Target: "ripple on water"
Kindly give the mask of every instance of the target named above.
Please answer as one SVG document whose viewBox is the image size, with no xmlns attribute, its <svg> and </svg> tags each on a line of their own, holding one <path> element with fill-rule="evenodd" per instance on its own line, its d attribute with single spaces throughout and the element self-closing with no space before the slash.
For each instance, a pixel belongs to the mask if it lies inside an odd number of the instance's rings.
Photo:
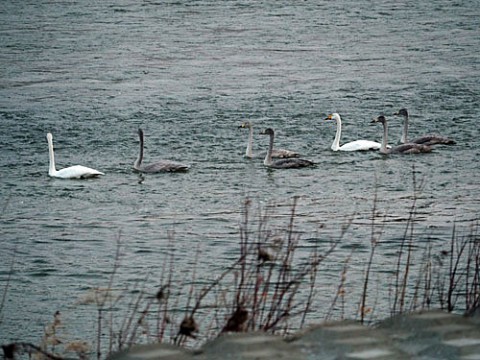
<svg viewBox="0 0 480 360">
<path fill-rule="evenodd" d="M 373 6 L 348 0 L 318 4 L 300 2 L 281 7 L 274 1 L 235 3 L 200 1 L 193 6 L 177 1 L 164 6 L 148 3 L 112 7 L 101 2 L 83 2 L 67 7 L 48 2 L 6 2 L 2 14 L 2 85 L 0 89 L 1 152 L 0 161 L 0 201 L 3 251 L 15 261 L 1 331 L 5 338 L 37 342 L 55 310 L 68 306 L 87 289 L 108 285 L 119 246 L 121 257 L 116 279 L 125 287 L 139 283 L 148 274 L 155 278 L 173 253 L 179 279 L 190 279 L 194 267 L 200 285 L 238 259 L 240 228 L 244 225 L 245 197 L 250 197 L 248 236 L 286 236 L 294 196 L 299 196 L 293 234 L 299 238 L 299 260 L 315 248 L 325 252 L 336 239 L 341 242 L 322 264 L 319 293 L 334 294 L 346 265 L 351 299 L 359 299 L 367 255 L 371 252 L 372 223 L 379 240 L 374 264 L 379 289 L 390 287 L 392 270 L 409 223 L 410 209 L 415 201 L 414 251 L 430 244 L 441 252 L 450 242 L 455 224 L 459 235 L 469 234 L 471 222 L 478 220 L 480 206 L 478 180 L 479 128 L 476 124 L 479 87 L 478 56 L 479 38 L 470 34 L 479 27 L 469 2 L 417 2 L 408 6 L 379 1 Z M 382 112 L 390 119 L 390 142 L 396 142 L 401 132 L 401 121 L 389 115 L 405 106 L 412 115 L 411 135 L 438 132 L 457 141 L 456 147 L 436 147 L 430 155 L 384 157 L 377 152 L 347 153 L 330 151 L 336 128 L 322 121 L 329 112 L 338 111 L 345 119 L 342 143 L 361 138 L 380 140 L 382 130 L 370 124 L 370 119 Z M 316 168 L 296 171 L 268 171 L 260 159 L 244 160 L 246 134 L 237 128 L 245 119 L 255 122 L 255 151 L 265 151 L 268 143 L 257 134 L 261 129 L 272 126 L 277 131 L 276 146 L 297 150 L 317 163 Z M 146 129 L 146 159 L 171 158 L 193 165 L 188 173 L 141 176 L 131 170 L 138 153 L 138 127 Z M 48 178 L 47 132 L 54 133 L 57 167 L 81 164 L 106 172 L 104 177 L 87 181 L 65 181 Z M 78 332 L 91 333 L 86 309 L 80 309 Z M 388 295 L 379 292 L 378 311 L 388 307 Z M 0 275 L 10 275 L 10 261 L 0 263 Z"/>
</svg>

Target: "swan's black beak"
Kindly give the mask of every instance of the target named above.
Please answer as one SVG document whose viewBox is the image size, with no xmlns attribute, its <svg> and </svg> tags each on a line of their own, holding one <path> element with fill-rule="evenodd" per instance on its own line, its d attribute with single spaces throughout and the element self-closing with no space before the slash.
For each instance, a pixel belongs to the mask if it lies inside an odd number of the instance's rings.
<svg viewBox="0 0 480 360">
<path fill-rule="evenodd" d="M 377 118 L 373 118 L 370 122 L 371 123 L 376 123 L 378 121 Z"/>
</svg>

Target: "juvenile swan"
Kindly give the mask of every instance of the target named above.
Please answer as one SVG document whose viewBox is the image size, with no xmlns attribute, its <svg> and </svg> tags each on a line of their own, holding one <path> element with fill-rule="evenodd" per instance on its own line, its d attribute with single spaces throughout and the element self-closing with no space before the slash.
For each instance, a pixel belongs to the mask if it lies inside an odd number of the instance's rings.
<svg viewBox="0 0 480 360">
<path fill-rule="evenodd" d="M 397 112 L 393 114 L 399 116 L 404 116 L 404 123 L 402 135 L 400 142 L 403 143 L 414 143 L 426 145 L 443 144 L 452 145 L 457 143 L 450 138 L 439 135 L 433 134 L 426 135 L 409 141 L 407 140 L 408 136 L 409 116 L 407 109 L 403 108 Z"/>
<path fill-rule="evenodd" d="M 340 115 L 337 113 L 329 114 L 325 120 L 335 120 L 337 125 L 336 133 L 335 138 L 331 147 L 332 151 L 357 151 L 376 150 L 380 149 L 381 145 L 380 143 L 368 140 L 358 140 L 350 142 L 340 146 L 341 130 L 342 124 Z"/>
<path fill-rule="evenodd" d="M 272 156 L 274 141 L 274 129 L 268 128 L 263 131 L 259 134 L 265 135 L 269 135 L 270 137 L 269 145 L 268 150 L 266 156 L 264 160 L 264 165 L 268 167 L 275 168 L 298 168 L 312 166 L 315 164 L 311 161 L 299 158 L 287 158 L 281 159 L 274 161 L 272 160 Z"/>
<path fill-rule="evenodd" d="M 431 148 L 428 146 L 420 144 L 410 143 L 399 145 L 391 148 L 387 148 L 388 136 L 388 127 L 386 118 L 382 115 L 381 115 L 371 121 L 373 123 L 381 123 L 383 126 L 383 137 L 381 146 L 380 151 L 383 154 L 399 153 L 402 154 L 411 154 L 424 153 L 431 152 Z"/>
<path fill-rule="evenodd" d="M 144 144 L 144 134 L 142 129 L 138 129 L 139 140 L 140 144 L 140 150 L 139 155 L 135 162 L 133 167 L 138 171 L 145 173 L 170 172 L 188 171 L 189 165 L 173 161 L 167 160 L 162 160 L 146 165 L 141 164 L 143 160 Z"/>
<path fill-rule="evenodd" d="M 248 121 L 244 121 L 238 128 L 245 128 L 249 129 L 249 135 L 245 155 L 245 157 L 250 158 L 250 159 L 254 157 L 253 152 L 253 124 Z M 288 158 L 297 157 L 300 155 L 296 152 L 284 149 L 274 149 L 272 152 L 272 158 Z M 260 157 L 264 157 L 265 153 L 257 155 Z"/>
<path fill-rule="evenodd" d="M 51 133 L 47 133 L 47 139 L 49 150 L 49 170 L 48 175 L 52 177 L 66 179 L 79 179 L 96 177 L 105 174 L 101 172 L 94 169 L 79 165 L 68 167 L 57 171 L 55 167 L 55 162 L 53 144 L 53 137 Z"/>
</svg>

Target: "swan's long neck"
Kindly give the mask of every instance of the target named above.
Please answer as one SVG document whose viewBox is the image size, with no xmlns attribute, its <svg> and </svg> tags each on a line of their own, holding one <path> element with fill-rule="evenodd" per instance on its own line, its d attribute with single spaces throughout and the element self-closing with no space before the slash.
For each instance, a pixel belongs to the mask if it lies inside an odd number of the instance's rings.
<svg viewBox="0 0 480 360">
<path fill-rule="evenodd" d="M 249 129 L 249 136 L 246 151 L 245 155 L 247 156 L 245 157 L 252 158 L 253 156 L 253 126 L 250 126 Z"/>
<path fill-rule="evenodd" d="M 335 138 L 331 147 L 331 148 L 333 151 L 337 151 L 340 147 L 341 129 L 342 123 L 341 125 L 341 120 L 340 116 L 335 116 L 335 118 L 337 126 Z"/>
<path fill-rule="evenodd" d="M 274 143 L 274 135 L 272 132 L 270 135 L 270 140 L 268 150 L 266 156 L 264 160 L 264 165 L 268 166 L 272 164 L 272 155 Z"/>
<path fill-rule="evenodd" d="M 388 152 L 387 146 L 388 144 L 388 126 L 386 121 L 385 121 L 382 123 L 383 127 L 383 136 L 381 146 L 379 151 L 381 152 L 379 153 L 387 154 Z"/>
<path fill-rule="evenodd" d="M 139 138 L 140 148 L 139 155 L 134 164 L 134 168 L 139 169 L 141 165 L 143 160 L 144 142 L 143 133 L 139 132 Z"/>
<path fill-rule="evenodd" d="M 52 176 L 56 173 L 55 162 L 53 144 L 53 142 L 51 137 L 47 136 L 49 151 L 49 175 Z"/>
<path fill-rule="evenodd" d="M 401 139 L 401 143 L 404 143 L 402 144 L 409 142 L 407 141 L 408 133 L 408 120 L 409 122 L 408 114 L 406 115 L 404 115 L 404 122 L 403 131 Z"/>
</svg>

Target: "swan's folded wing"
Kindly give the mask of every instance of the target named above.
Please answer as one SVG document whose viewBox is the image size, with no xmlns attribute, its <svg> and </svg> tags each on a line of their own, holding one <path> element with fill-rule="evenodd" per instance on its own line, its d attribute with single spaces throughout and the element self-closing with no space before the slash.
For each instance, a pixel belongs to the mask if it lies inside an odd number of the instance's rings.
<svg viewBox="0 0 480 360">
<path fill-rule="evenodd" d="M 391 149 L 391 153 L 414 154 L 423 153 L 427 153 L 432 151 L 432 149 L 428 146 L 422 144 L 406 143 L 408 144 L 403 144 L 395 147 Z"/>
<path fill-rule="evenodd" d="M 457 144 L 454 140 L 444 136 L 432 134 L 430 134 L 415 139 L 411 141 L 413 143 L 427 145 L 441 144 L 452 145 Z"/>
<path fill-rule="evenodd" d="M 70 167 L 59 170 L 56 172 L 55 177 L 67 179 L 73 179 L 90 178 L 99 176 L 105 174 L 97 170 L 87 167 L 79 165 L 75 165 Z"/>
<path fill-rule="evenodd" d="M 311 166 L 316 165 L 312 161 L 304 159 L 296 158 L 284 158 L 286 159 L 281 159 L 274 162 L 271 166 L 271 167 L 276 168 L 299 168 Z"/>
<path fill-rule="evenodd" d="M 357 140 L 345 144 L 340 147 L 339 150 L 344 151 L 359 151 L 376 150 L 380 149 L 381 145 L 380 143 L 368 140 Z"/>
<path fill-rule="evenodd" d="M 272 154 L 272 158 L 295 158 L 300 156 L 300 154 L 296 152 L 285 149 L 273 149 Z"/>
<path fill-rule="evenodd" d="M 190 166 L 182 163 L 168 160 L 164 160 L 153 163 L 143 166 L 142 165 L 141 171 L 149 173 L 162 172 L 188 171 L 186 170 L 188 170 Z"/>
</svg>

